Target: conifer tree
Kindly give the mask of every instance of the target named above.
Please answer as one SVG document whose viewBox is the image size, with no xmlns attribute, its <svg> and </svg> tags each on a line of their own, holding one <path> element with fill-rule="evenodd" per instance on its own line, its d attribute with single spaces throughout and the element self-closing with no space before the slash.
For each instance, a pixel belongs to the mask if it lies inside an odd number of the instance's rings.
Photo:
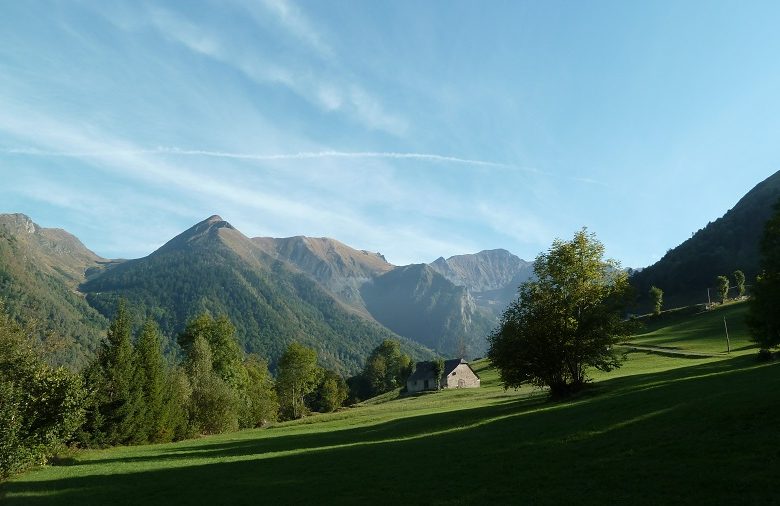
<svg viewBox="0 0 780 506">
<path fill-rule="evenodd" d="M 147 319 L 142 329 L 137 342 L 135 355 L 137 376 L 137 385 L 141 390 L 142 408 L 139 414 L 139 422 L 138 441 L 144 441 L 158 442 L 167 439 L 164 435 L 168 432 L 164 426 L 165 390 L 166 365 L 161 348 L 161 340 L 158 327 L 153 320 Z"/>
<path fill-rule="evenodd" d="M 93 385 L 96 391 L 94 407 L 99 413 L 96 419 L 102 427 L 94 427 L 105 436 L 105 444 L 120 444 L 132 441 L 138 429 L 139 415 L 141 404 L 141 390 L 137 388 L 134 381 L 136 376 L 131 337 L 131 319 L 124 299 L 120 299 L 116 315 L 109 327 L 106 338 L 101 344 L 97 358 L 97 364 L 90 376 L 97 384 Z"/>
</svg>

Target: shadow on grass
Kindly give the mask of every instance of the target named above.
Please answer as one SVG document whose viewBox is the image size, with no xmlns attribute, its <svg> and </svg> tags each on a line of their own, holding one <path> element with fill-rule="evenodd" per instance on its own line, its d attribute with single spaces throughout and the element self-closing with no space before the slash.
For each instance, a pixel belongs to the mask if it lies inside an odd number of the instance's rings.
<svg viewBox="0 0 780 506">
<path fill-rule="evenodd" d="M 17 480 L 4 485 L 4 505 L 71 504 L 308 504 L 312 503 L 383 504 L 405 500 L 435 504 L 503 502 L 541 504 L 627 502 L 642 504 L 703 502 L 713 504 L 772 502 L 778 451 L 767 443 L 780 420 L 777 407 L 780 388 L 780 370 L 776 364 L 760 365 L 750 356 L 663 372 L 618 378 L 602 382 L 566 402 L 549 402 L 536 398 L 464 410 L 416 416 L 369 426 L 312 434 L 274 435 L 271 430 L 254 440 L 179 447 L 148 460 L 149 469 L 138 471 L 130 459 L 102 460 L 115 474 L 36 479 L 34 472 L 28 481 Z M 173 460 L 195 457 L 230 461 L 183 463 L 183 467 L 167 467 Z M 729 466 L 712 465 L 729 458 Z"/>
</svg>

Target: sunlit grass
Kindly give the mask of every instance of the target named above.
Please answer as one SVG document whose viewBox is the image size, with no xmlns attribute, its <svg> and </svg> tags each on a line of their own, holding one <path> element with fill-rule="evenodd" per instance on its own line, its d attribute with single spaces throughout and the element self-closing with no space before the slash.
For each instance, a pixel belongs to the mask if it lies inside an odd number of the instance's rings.
<svg viewBox="0 0 780 506">
<path fill-rule="evenodd" d="M 469 503 L 594 504 L 625 502 L 636 504 L 702 503 L 707 504 L 772 503 L 777 460 L 776 428 L 780 422 L 780 370 L 775 363 L 760 364 L 751 356 L 720 356 L 692 359 L 631 352 L 623 368 L 609 373 L 592 373 L 593 386 L 565 402 L 549 402 L 543 389 L 503 390 L 496 371 L 484 360 L 473 364 L 482 380 L 482 388 L 446 391 L 406 397 L 393 393 L 363 405 L 276 426 L 163 445 L 116 448 L 78 452 L 70 464 L 47 467 L 22 475 L 3 487 L 5 504 L 68 504 L 300 504 L 323 503 L 350 504 L 416 502 L 435 504 Z M 715 311 L 706 318 L 690 317 L 651 332 L 653 336 L 682 348 L 707 347 L 711 325 L 723 316 Z M 745 305 L 722 309 L 735 320 Z"/>
</svg>

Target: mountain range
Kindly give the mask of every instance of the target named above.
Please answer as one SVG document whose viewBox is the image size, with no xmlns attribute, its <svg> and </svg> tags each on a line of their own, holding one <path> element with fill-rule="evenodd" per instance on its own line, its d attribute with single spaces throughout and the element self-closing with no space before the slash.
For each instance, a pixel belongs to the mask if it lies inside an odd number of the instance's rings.
<svg viewBox="0 0 780 506">
<path fill-rule="evenodd" d="M 0 299 L 8 312 L 21 322 L 38 326 L 51 348 L 51 361 L 81 368 L 94 353 L 120 298 L 127 298 L 139 325 L 149 316 L 157 322 L 168 339 L 168 353 L 176 354 L 175 337 L 191 317 L 203 311 L 227 314 L 236 325 L 238 338 L 246 350 L 268 358 L 273 368 L 285 347 L 294 340 L 316 348 L 322 364 L 348 374 L 359 370 L 370 351 L 384 339 L 398 338 L 404 350 L 417 359 L 460 355 L 474 358 L 486 352 L 486 337 L 507 305 L 516 295 L 518 286 L 533 276 L 533 265 L 502 249 L 436 259 L 429 264 L 392 265 L 379 253 L 355 249 L 334 239 L 297 236 L 287 238 L 247 237 L 219 216 L 212 216 L 178 235 L 146 257 L 130 260 L 102 259 L 65 230 L 42 228 L 24 214 L 1 214 L 0 219 Z M 667 307 L 703 301 L 716 276 L 742 269 L 752 280 L 759 268 L 758 240 L 775 203 L 780 197 L 780 171 L 755 187 L 721 218 L 703 228 L 650 267 L 632 272 L 631 281 L 640 295 L 640 305 L 647 306 L 646 292 L 652 284 L 664 290 Z"/>
<path fill-rule="evenodd" d="M 237 334 L 246 351 L 266 356 L 273 365 L 289 343 L 297 340 L 315 348 L 323 365 L 348 373 L 357 371 L 370 351 L 385 338 L 399 338 L 405 351 L 419 359 L 460 354 L 474 357 L 485 353 L 486 336 L 494 325 L 497 310 L 511 299 L 528 264 L 503 250 L 489 251 L 434 262 L 400 267 L 388 263 L 381 254 L 354 249 L 334 239 L 305 237 L 275 238 L 249 238 L 219 216 L 212 216 L 178 235 L 146 257 L 132 260 L 105 260 L 87 249 L 78 239 L 63 230 L 42 228 L 23 214 L 0 215 L 0 293 L 8 311 L 22 321 L 42 320 L 50 334 L 56 334 L 68 343 L 55 361 L 80 367 L 91 356 L 120 298 L 126 298 L 139 324 L 147 317 L 152 317 L 168 337 L 168 352 L 175 353 L 174 337 L 192 316 L 204 311 L 227 314 L 237 327 Z M 454 266 L 444 273 L 440 272 L 449 261 Z"/>
</svg>

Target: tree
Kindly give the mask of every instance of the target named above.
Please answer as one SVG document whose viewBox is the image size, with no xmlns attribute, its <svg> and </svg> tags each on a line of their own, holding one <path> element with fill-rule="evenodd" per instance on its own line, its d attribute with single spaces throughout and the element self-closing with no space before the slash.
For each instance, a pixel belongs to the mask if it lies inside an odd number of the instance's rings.
<svg viewBox="0 0 780 506">
<path fill-rule="evenodd" d="M 208 434 L 215 434 L 235 430 L 239 428 L 236 397 L 227 383 L 215 373 L 213 369 L 211 349 L 203 335 L 197 335 L 189 348 L 187 363 L 187 371 L 192 388 L 190 408 L 190 418 L 192 426 L 197 433 Z"/>
<path fill-rule="evenodd" d="M 88 415 L 87 431 L 90 435 L 91 442 L 99 444 L 121 444 L 131 442 L 137 434 L 141 404 L 141 389 L 137 387 L 133 345 L 131 340 L 132 324 L 125 300 L 120 298 L 117 308 L 116 314 L 109 327 L 106 337 L 101 343 L 96 359 L 88 369 L 86 375 L 87 382 L 92 390 Z"/>
<path fill-rule="evenodd" d="M 20 327 L 7 316 L 0 301 L 0 480 L 34 465 L 45 464 L 47 460 L 67 443 L 83 422 L 85 393 L 81 377 L 63 368 L 54 368 L 44 362 L 32 329 Z"/>
<path fill-rule="evenodd" d="M 725 276 L 718 276 L 716 279 L 716 287 L 718 292 L 719 298 L 723 304 L 728 300 L 728 293 L 730 284 L 729 279 Z"/>
<path fill-rule="evenodd" d="M 314 409 L 320 412 L 331 412 L 343 405 L 348 396 L 348 391 L 346 383 L 343 377 L 334 371 L 330 370 L 324 370 L 321 381 L 316 390 L 313 405 Z"/>
<path fill-rule="evenodd" d="M 166 434 L 170 432 L 164 425 L 164 412 L 166 408 L 166 390 L 165 383 L 167 372 L 167 367 L 162 352 L 159 330 L 155 322 L 148 318 L 142 329 L 137 341 L 135 357 L 136 365 L 136 385 L 141 389 L 142 401 L 142 409 L 140 409 L 137 439 L 140 442 L 158 442 L 169 440 Z"/>
<path fill-rule="evenodd" d="M 442 377 L 444 370 L 445 365 L 443 359 L 439 358 L 431 362 L 432 365 L 433 375 L 436 381 L 437 390 L 441 389 Z"/>
<path fill-rule="evenodd" d="M 663 304 L 663 290 L 655 286 L 651 286 L 649 293 L 653 301 L 654 307 L 654 314 L 658 316 L 661 312 Z"/>
<path fill-rule="evenodd" d="M 740 270 L 735 270 L 733 274 L 738 291 L 738 295 L 741 299 L 745 294 L 745 284 L 746 278 L 744 273 Z"/>
<path fill-rule="evenodd" d="M 284 419 L 296 419 L 305 415 L 308 410 L 306 403 L 306 397 L 313 392 L 319 383 L 323 371 L 317 365 L 317 355 L 315 350 L 304 346 L 294 341 L 288 347 L 281 357 L 278 364 L 278 372 L 276 384 L 280 405 L 280 413 Z"/>
<path fill-rule="evenodd" d="M 761 356 L 770 357 L 770 349 L 780 346 L 780 290 L 780 199 L 774 207 L 775 213 L 766 223 L 760 246 L 761 252 L 761 272 L 752 288 L 747 323 L 751 333 L 752 340 L 760 346 Z"/>
<path fill-rule="evenodd" d="M 412 371 L 414 364 L 410 356 L 401 352 L 398 340 L 386 339 L 371 352 L 361 373 L 347 380 L 350 394 L 350 400 L 355 402 L 387 392 L 405 384 L 408 377 Z"/>
<path fill-rule="evenodd" d="M 246 426 L 253 427 L 260 427 L 268 423 L 276 421 L 279 409 L 279 403 L 273 380 L 268 370 L 267 362 L 256 355 L 249 355 L 245 363 L 249 379 L 247 391 L 247 396 L 249 401 Z"/>
<path fill-rule="evenodd" d="M 626 274 L 614 260 L 603 260 L 604 247 L 593 234 L 582 228 L 571 241 L 556 240 L 548 251 L 539 255 L 534 264 L 536 280 L 527 282 L 520 287 L 519 296 L 505 311 L 498 326 L 489 337 L 490 346 L 488 356 L 498 369 L 505 388 L 516 388 L 526 382 L 541 386 L 549 386 L 552 396 L 560 396 L 579 389 L 587 382 L 586 372 L 589 367 L 606 372 L 620 366 L 621 358 L 613 346 L 629 337 L 632 325 L 622 319 L 631 293 Z"/>
<path fill-rule="evenodd" d="M 235 336 L 235 328 L 227 316 L 223 314 L 214 319 L 209 313 L 203 313 L 188 322 L 184 330 L 176 339 L 186 354 L 197 336 L 203 336 L 211 349 L 213 370 L 216 374 L 237 391 L 242 391 L 246 386 L 247 379 L 246 372 L 243 366 L 243 353 Z"/>
</svg>

